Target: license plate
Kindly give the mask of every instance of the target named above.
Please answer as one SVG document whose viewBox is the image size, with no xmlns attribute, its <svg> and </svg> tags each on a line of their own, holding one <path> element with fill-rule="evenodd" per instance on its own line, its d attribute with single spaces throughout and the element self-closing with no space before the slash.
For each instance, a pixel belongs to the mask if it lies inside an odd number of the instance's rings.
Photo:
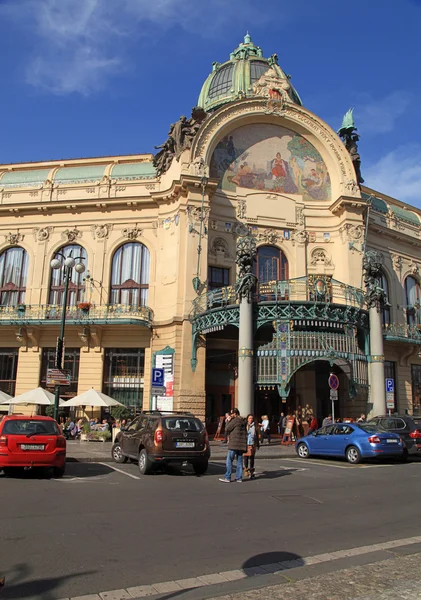
<svg viewBox="0 0 421 600">
<path fill-rule="evenodd" d="M 43 451 L 44 449 L 44 445 L 36 444 L 21 444 L 21 448 L 22 450 L 37 451 Z"/>
<path fill-rule="evenodd" d="M 386 439 L 387 443 L 398 443 L 398 440 L 394 439 L 387 439 L 387 441 Z"/>
<path fill-rule="evenodd" d="M 176 442 L 176 447 L 179 448 L 193 448 L 195 447 L 195 443 L 193 442 Z"/>
</svg>

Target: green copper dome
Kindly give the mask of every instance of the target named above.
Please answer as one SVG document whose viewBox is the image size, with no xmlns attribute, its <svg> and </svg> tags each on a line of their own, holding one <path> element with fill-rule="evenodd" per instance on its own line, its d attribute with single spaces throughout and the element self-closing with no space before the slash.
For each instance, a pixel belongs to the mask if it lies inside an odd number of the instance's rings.
<svg viewBox="0 0 421 600">
<path fill-rule="evenodd" d="M 253 86 L 270 68 L 272 78 L 279 79 L 280 85 L 282 81 L 289 88 L 287 93 L 291 101 L 302 106 L 301 99 L 285 73 L 278 65 L 278 58 L 276 54 L 267 59 L 263 57 L 262 49 L 252 42 L 251 36 L 247 33 L 243 41 L 230 55 L 230 59 L 224 63 L 213 63 L 213 70 L 204 83 L 197 104 L 207 111 L 211 111 L 228 102 L 255 95 Z"/>
</svg>

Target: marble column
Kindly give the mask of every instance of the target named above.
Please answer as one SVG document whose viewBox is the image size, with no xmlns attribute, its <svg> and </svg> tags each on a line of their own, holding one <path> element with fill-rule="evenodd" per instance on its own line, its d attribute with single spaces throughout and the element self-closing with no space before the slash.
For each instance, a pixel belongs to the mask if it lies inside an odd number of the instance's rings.
<svg viewBox="0 0 421 600">
<path fill-rule="evenodd" d="M 239 338 L 238 361 L 238 399 L 237 406 L 241 415 L 246 416 L 254 411 L 254 391 L 253 376 L 254 366 L 253 345 L 254 341 L 253 330 L 253 305 L 245 296 L 240 301 Z"/>
<path fill-rule="evenodd" d="M 254 237 L 250 234 L 238 239 L 236 253 L 236 262 L 238 266 L 238 277 L 236 285 L 236 291 L 240 304 L 238 366 L 238 397 L 236 403 L 241 415 L 245 416 L 253 412 L 254 406 L 254 354 L 253 350 L 254 344 L 253 303 L 257 279 L 254 273 L 254 263 L 256 259 L 256 242 Z"/>
<path fill-rule="evenodd" d="M 370 357 L 371 361 L 369 367 L 370 399 L 371 409 L 369 415 L 371 417 L 378 415 L 382 415 L 386 414 L 385 381 L 384 358 L 384 348 L 381 313 L 376 306 L 371 306 L 369 310 L 370 328 Z"/>
</svg>

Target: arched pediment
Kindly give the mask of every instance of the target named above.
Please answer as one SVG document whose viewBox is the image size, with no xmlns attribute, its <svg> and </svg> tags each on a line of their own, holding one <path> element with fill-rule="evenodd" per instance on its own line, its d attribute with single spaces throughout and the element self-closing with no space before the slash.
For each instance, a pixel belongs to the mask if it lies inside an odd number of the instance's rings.
<svg viewBox="0 0 421 600">
<path fill-rule="evenodd" d="M 292 167 L 284 180 L 282 190 L 290 194 L 300 194 L 308 200 L 335 200 L 343 195 L 347 196 L 360 197 L 360 191 L 356 183 L 355 172 L 349 154 L 338 136 L 326 124 L 304 108 L 294 104 L 286 103 L 278 111 L 268 110 L 267 100 L 254 98 L 233 103 L 215 112 L 210 118 L 206 120 L 194 141 L 191 152 L 190 161 L 196 164 L 200 161 L 210 166 L 214 176 L 221 177 L 220 168 L 215 170 L 214 154 L 224 137 L 229 143 L 228 149 L 234 159 L 232 141 L 235 150 L 244 150 L 245 163 L 248 149 L 257 153 L 257 146 L 263 142 L 263 130 L 266 129 L 267 136 L 274 147 L 267 150 L 267 157 L 276 147 L 275 139 L 286 154 L 284 159 L 281 154 L 280 161 L 295 158 L 300 168 L 293 162 L 297 179 L 300 174 L 306 178 L 305 186 L 297 186 L 290 177 Z M 309 192 L 310 188 L 320 183 L 320 179 L 325 180 L 319 198 L 317 192 L 312 196 Z M 266 164 L 267 175 L 276 175 L 276 164 L 269 169 Z M 300 143 L 310 156 L 305 166 L 305 154 L 300 153 Z M 253 140 L 253 130 L 262 130 L 261 137 Z M 241 182 L 241 174 L 234 182 L 234 186 Z M 235 145 L 237 135 L 239 139 L 238 149 Z M 246 172 L 242 182 L 247 184 Z M 274 156 L 267 161 L 276 160 L 276 151 Z M 240 146 L 248 143 L 247 149 Z M 281 161 L 278 173 L 281 175 Z M 228 177 L 222 174 L 226 183 Z M 264 170 L 263 166 L 259 165 L 258 169 Z M 312 174 L 312 163 L 315 170 Z"/>
</svg>

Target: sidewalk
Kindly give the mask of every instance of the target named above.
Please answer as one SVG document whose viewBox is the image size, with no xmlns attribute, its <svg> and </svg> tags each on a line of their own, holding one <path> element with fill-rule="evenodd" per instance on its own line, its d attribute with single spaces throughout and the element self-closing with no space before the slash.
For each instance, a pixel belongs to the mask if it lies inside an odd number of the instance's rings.
<svg viewBox="0 0 421 600">
<path fill-rule="evenodd" d="M 111 455 L 112 444 L 109 442 L 83 442 L 70 440 L 67 444 L 67 461 L 76 462 L 113 462 Z M 263 445 L 259 450 L 257 455 L 259 458 L 272 459 L 277 459 L 283 457 L 296 457 L 294 446 L 281 446 L 279 441 L 277 440 L 269 444 Z M 225 460 L 227 452 L 227 445 L 220 442 L 211 441 L 211 460 Z"/>
</svg>

